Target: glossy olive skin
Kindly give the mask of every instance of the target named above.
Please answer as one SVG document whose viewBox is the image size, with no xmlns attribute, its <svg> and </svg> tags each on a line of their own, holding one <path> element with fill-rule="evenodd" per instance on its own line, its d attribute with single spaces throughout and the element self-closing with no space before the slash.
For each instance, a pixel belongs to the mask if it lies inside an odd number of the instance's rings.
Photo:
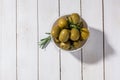
<svg viewBox="0 0 120 80">
<path fill-rule="evenodd" d="M 57 25 L 58 23 L 58 25 L 61 29 L 66 28 L 67 28 L 68 24 L 66 18 L 60 18 L 58 21 Z"/>
<path fill-rule="evenodd" d="M 70 15 L 69 14 L 68 19 L 69 23 L 72 23 L 72 19 Z"/>
<path fill-rule="evenodd" d="M 76 49 L 81 47 L 83 44 L 83 42 L 79 40 L 80 41 L 77 41 L 73 42 L 74 49 L 75 47 Z"/>
<path fill-rule="evenodd" d="M 86 28 L 81 28 L 80 32 L 81 36 L 81 39 L 84 40 L 88 39 L 89 35 L 89 30 Z"/>
<path fill-rule="evenodd" d="M 70 35 L 69 31 L 70 30 L 64 29 L 60 32 L 59 39 L 61 42 L 67 42 L 69 38 L 69 34 Z"/>
<path fill-rule="evenodd" d="M 54 40 L 56 43 L 60 43 L 60 40 L 58 38 L 54 38 Z"/>
<path fill-rule="evenodd" d="M 52 27 L 51 34 L 53 38 L 55 38 L 59 37 L 59 36 L 61 29 L 56 25 Z"/>
<path fill-rule="evenodd" d="M 79 39 L 80 35 L 79 30 L 75 28 L 72 28 L 70 38 L 72 41 L 77 41 Z"/>
<path fill-rule="evenodd" d="M 80 22 L 80 18 L 79 14 L 75 13 L 71 14 L 70 16 L 72 20 L 72 23 L 75 24 L 79 23 Z"/>
<path fill-rule="evenodd" d="M 71 49 L 70 48 L 70 42 L 64 42 L 66 43 L 62 42 L 60 44 L 60 48 L 67 50 Z"/>
</svg>

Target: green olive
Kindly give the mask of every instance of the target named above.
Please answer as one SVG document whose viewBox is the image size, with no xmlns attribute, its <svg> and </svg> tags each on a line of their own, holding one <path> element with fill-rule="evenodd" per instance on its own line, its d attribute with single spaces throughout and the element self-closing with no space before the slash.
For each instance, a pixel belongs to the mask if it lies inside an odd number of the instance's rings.
<svg viewBox="0 0 120 80">
<path fill-rule="evenodd" d="M 70 14 L 72 15 L 70 16 L 72 20 L 73 24 L 76 24 L 80 22 L 80 18 L 79 14 L 75 13 L 72 13 L 74 14 Z"/>
<path fill-rule="evenodd" d="M 55 38 L 59 37 L 59 34 L 61 30 L 57 25 L 55 25 L 52 27 L 51 34 L 53 38 Z"/>
<path fill-rule="evenodd" d="M 70 48 L 70 42 L 64 42 L 66 43 L 62 42 L 60 44 L 60 48 L 67 50 L 71 49 Z"/>
<path fill-rule="evenodd" d="M 58 43 L 60 42 L 58 38 L 54 38 L 54 40 L 57 44 Z"/>
<path fill-rule="evenodd" d="M 61 42 L 67 42 L 69 38 L 69 31 L 70 30 L 64 29 L 60 32 L 59 39 Z"/>
<path fill-rule="evenodd" d="M 67 28 L 68 24 L 67 20 L 64 18 L 60 18 L 58 21 L 57 25 L 58 23 L 58 25 L 61 29 L 66 28 Z"/>
<path fill-rule="evenodd" d="M 81 38 L 82 40 L 86 40 L 89 36 L 89 30 L 86 28 L 81 28 L 80 32 L 81 34 Z"/>
<path fill-rule="evenodd" d="M 72 23 L 72 19 L 71 16 L 68 16 L 68 19 L 69 23 Z"/>
<path fill-rule="evenodd" d="M 72 28 L 70 38 L 72 41 L 77 41 L 79 39 L 80 35 L 79 30 L 75 28 Z"/>
<path fill-rule="evenodd" d="M 75 48 L 79 48 L 83 45 L 83 41 L 79 41 L 81 40 L 73 42 L 73 45 Z"/>
</svg>

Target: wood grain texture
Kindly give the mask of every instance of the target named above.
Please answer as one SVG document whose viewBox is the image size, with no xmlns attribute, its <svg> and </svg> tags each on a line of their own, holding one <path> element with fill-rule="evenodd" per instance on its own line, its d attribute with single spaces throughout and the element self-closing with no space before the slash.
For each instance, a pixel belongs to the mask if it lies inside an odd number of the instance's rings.
<svg viewBox="0 0 120 80">
<path fill-rule="evenodd" d="M 102 76 L 104 75 L 103 72 L 103 30 L 102 15 L 102 0 L 82 0 L 82 16 L 85 20 L 87 23 L 89 27 L 90 33 L 90 37 L 88 41 L 84 47 L 83 50 L 83 80 L 103 80 L 104 77 Z"/>
<path fill-rule="evenodd" d="M 119 71 L 120 73 L 120 41 L 119 43 L 120 39 L 119 35 L 120 33 L 120 14 L 119 16 L 120 12 L 120 0 L 104 0 L 104 16 L 105 14 L 104 18 L 105 22 L 104 24 L 105 28 L 105 35 L 106 33 L 105 42 L 105 66 L 106 78 L 104 79 L 109 80 L 119 80 L 120 78 Z M 106 44 L 109 43 L 109 45 Z"/>
<path fill-rule="evenodd" d="M 17 0 L 17 58 L 18 64 L 17 62 L 18 69 L 17 67 L 18 73 L 18 80 L 37 80 L 37 44 L 38 46 L 37 39 L 37 0 Z"/>
<path fill-rule="evenodd" d="M 40 75 L 39 73 L 40 80 L 60 80 L 60 73 L 59 58 L 59 51 L 53 44 L 53 42 L 51 42 L 47 47 L 47 48 L 43 50 L 42 49 L 38 49 L 40 50 L 39 57 L 39 67 L 40 65 L 39 69 Z M 51 0 L 53 1 L 47 0 L 39 0 L 39 5 L 38 3 L 39 7 L 38 6 L 39 10 L 39 35 L 40 39 L 47 37 L 49 35 L 44 34 L 47 32 L 50 32 L 53 24 L 58 17 L 58 1 L 56 0 Z"/>
<path fill-rule="evenodd" d="M 16 80 L 16 1 L 14 0 L 0 0 L 0 40 L 1 38 L 0 43 L 0 80 Z"/>
<path fill-rule="evenodd" d="M 81 80 L 82 76 L 81 78 L 81 51 L 71 53 L 69 52 L 61 51 L 61 80 Z M 80 13 L 80 1 L 78 0 L 60 0 L 60 16 L 73 13 Z"/>
</svg>

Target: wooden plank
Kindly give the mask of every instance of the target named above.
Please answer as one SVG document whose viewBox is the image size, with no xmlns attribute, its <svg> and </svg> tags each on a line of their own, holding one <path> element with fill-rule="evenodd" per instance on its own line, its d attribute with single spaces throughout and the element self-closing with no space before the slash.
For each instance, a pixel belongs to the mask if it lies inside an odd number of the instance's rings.
<svg viewBox="0 0 120 80">
<path fill-rule="evenodd" d="M 81 51 L 72 53 L 63 51 L 61 51 L 61 80 L 82 80 L 81 77 L 82 79 L 81 72 Z M 80 0 L 61 0 L 60 3 L 60 16 L 73 13 L 80 13 Z"/>
<path fill-rule="evenodd" d="M 104 76 L 103 71 L 103 28 L 102 23 L 103 25 L 102 20 L 102 0 L 82 0 L 82 15 L 85 20 L 90 28 L 90 37 L 88 41 L 84 47 L 83 50 L 83 79 L 86 80 L 103 80 L 103 74 Z"/>
<path fill-rule="evenodd" d="M 37 69 L 37 44 L 38 46 L 37 41 L 37 0 L 17 0 L 17 53 L 18 65 L 17 63 L 18 69 L 17 67 L 18 71 L 18 80 L 37 80 L 37 72 L 38 74 Z"/>
<path fill-rule="evenodd" d="M 0 80 L 16 80 L 16 0 L 0 0 L 0 40 L 1 38 L 0 43 Z"/>
<path fill-rule="evenodd" d="M 104 16 L 105 22 L 105 35 L 106 33 L 105 42 L 105 61 L 106 59 L 105 64 L 105 74 L 106 72 L 105 80 L 119 80 L 120 78 L 119 71 L 120 73 L 120 41 L 119 43 L 120 39 L 119 35 L 120 33 L 120 15 L 119 17 L 120 11 L 120 0 L 105 0 L 104 3 L 104 12 L 105 18 Z"/>
<path fill-rule="evenodd" d="M 40 74 L 39 76 L 40 80 L 60 80 L 59 75 L 60 75 L 59 72 L 60 74 L 59 61 L 59 50 L 55 48 L 55 45 L 54 47 L 53 42 L 51 42 L 45 50 L 39 49 L 40 50 L 39 57 L 39 68 L 40 68 L 39 70 Z M 39 0 L 38 9 L 39 7 L 39 35 L 40 39 L 47 37 L 48 36 L 44 33 L 49 32 L 50 32 L 51 29 L 54 22 L 58 17 L 58 1 L 56 0 L 51 0 L 53 1 L 47 0 Z"/>
</svg>

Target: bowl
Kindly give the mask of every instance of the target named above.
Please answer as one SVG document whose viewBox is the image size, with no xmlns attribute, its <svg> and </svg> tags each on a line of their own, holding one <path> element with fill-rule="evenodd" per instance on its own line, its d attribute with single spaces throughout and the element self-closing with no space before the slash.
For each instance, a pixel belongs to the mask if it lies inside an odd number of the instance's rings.
<svg viewBox="0 0 120 80">
<path fill-rule="evenodd" d="M 52 29 L 55 27 L 57 27 L 54 29 L 58 32 L 51 30 L 51 37 L 54 44 L 58 49 L 61 49 L 68 52 L 75 52 L 81 50 L 81 49 L 86 43 L 89 37 L 89 29 L 87 25 L 87 24 L 83 18 L 79 16 L 80 20 L 78 23 L 74 23 L 76 22 L 73 20 L 75 16 L 72 16 L 72 19 L 71 16 L 71 15 L 75 14 L 79 15 L 77 13 L 73 13 L 71 14 L 62 16 L 57 19 L 54 23 L 52 27 Z M 67 22 L 67 27 L 63 27 L 61 28 L 60 26 L 62 26 L 58 23 L 60 23 L 60 19 L 65 19 Z M 76 32 L 79 31 L 79 36 L 78 40 L 77 37 L 75 41 L 73 37 L 73 40 L 72 38 L 72 33 L 73 31 L 75 36 L 73 36 L 74 38 L 76 35 L 77 33 Z M 69 33 L 69 37 L 67 36 L 66 35 L 65 37 L 66 34 L 64 34 L 65 32 L 65 30 L 69 30 L 67 32 Z M 84 34 L 87 34 L 87 38 L 83 37 L 86 35 Z M 62 36 L 64 39 L 62 40 L 61 38 Z M 73 21 L 75 22 L 70 22 L 70 20 Z M 63 46 L 66 44 L 68 46 Z M 76 48 L 76 45 L 80 45 L 78 46 Z M 87 32 L 83 31 L 86 30 L 87 30 Z M 57 30 L 58 27 L 60 28 Z M 55 36 L 53 34 L 54 32 Z M 75 32 L 76 29 L 77 31 Z M 57 37 L 56 35 L 57 33 Z M 62 25 L 62 22 L 61 23 Z M 64 26 L 64 23 L 63 24 Z M 63 31 L 64 29 L 64 32 Z M 67 38 L 69 39 L 66 39 Z"/>
</svg>

